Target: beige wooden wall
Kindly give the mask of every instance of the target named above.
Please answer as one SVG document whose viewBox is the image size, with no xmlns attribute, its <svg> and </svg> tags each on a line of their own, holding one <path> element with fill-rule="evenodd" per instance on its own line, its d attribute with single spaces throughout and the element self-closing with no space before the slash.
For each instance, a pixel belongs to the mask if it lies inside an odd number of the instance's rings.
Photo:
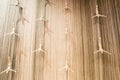
<svg viewBox="0 0 120 80">
<path fill-rule="evenodd" d="M 112 53 L 111 55 L 105 54 L 95 54 L 94 56 L 94 51 L 98 50 L 97 35 L 97 29 L 95 19 L 90 18 L 95 14 L 95 6 L 96 0 L 66 0 L 69 4 L 70 10 L 68 13 L 65 13 L 65 0 L 51 0 L 54 5 L 47 5 L 46 10 L 46 17 L 48 21 L 48 27 L 53 32 L 45 32 L 45 36 L 44 33 L 45 30 L 43 21 L 37 20 L 44 15 L 44 0 L 21 0 L 25 9 L 25 15 L 29 22 L 29 23 L 26 22 L 24 26 L 20 23 L 16 25 L 16 30 L 20 35 L 19 37 L 11 36 L 7 36 L 3 37 L 3 35 L 12 31 L 13 23 L 16 24 L 16 22 L 19 17 L 19 13 L 18 8 L 14 6 L 9 6 L 16 1 L 14 0 L 0 0 L 0 36 L 1 34 L 0 41 L 0 72 L 7 68 L 7 57 L 10 56 L 12 57 L 12 64 L 13 62 L 12 68 L 16 70 L 16 73 L 13 72 L 8 74 L 4 73 L 5 74 L 0 75 L 0 80 L 120 80 L 120 49 L 119 51 L 120 45 L 120 26 L 119 28 L 120 22 L 120 0 L 98 0 L 98 4 L 100 13 L 107 16 L 107 18 L 100 18 L 100 29 L 102 40 L 102 44 L 104 49 Z M 73 72 L 66 73 L 65 70 L 59 70 L 65 65 L 66 59 L 66 54 L 68 61 L 69 65 Z M 42 43 L 42 48 L 49 52 L 45 54 L 41 52 L 32 53 L 38 48 L 40 43 Z M 65 31 L 65 27 L 67 27 L 70 34 L 66 40 Z"/>
</svg>

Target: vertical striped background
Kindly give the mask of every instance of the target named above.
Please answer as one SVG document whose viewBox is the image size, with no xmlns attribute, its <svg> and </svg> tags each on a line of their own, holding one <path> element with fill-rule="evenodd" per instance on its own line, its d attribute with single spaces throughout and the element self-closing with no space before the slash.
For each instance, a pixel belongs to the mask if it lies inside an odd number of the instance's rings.
<svg viewBox="0 0 120 80">
<path fill-rule="evenodd" d="M 9 5 L 15 2 L 14 0 L 1 0 L 0 3 L 0 72 L 7 68 L 7 57 L 10 56 L 12 57 L 12 64 L 13 62 L 12 68 L 18 72 L 14 73 L 10 72 L 9 74 L 3 73 L 5 74 L 0 75 L 0 80 L 67 80 L 66 76 L 70 80 L 120 80 L 120 38 L 119 40 L 120 34 L 120 0 L 98 0 L 99 12 L 102 14 L 107 16 L 107 18 L 100 18 L 100 29 L 102 40 L 102 44 L 104 49 L 112 53 L 111 55 L 103 54 L 92 54 L 98 49 L 97 36 L 97 30 L 95 20 L 91 18 L 95 13 L 96 0 L 66 0 L 70 9 L 69 13 L 65 13 L 65 0 L 49 0 L 54 4 L 46 6 L 46 18 L 48 21 L 48 28 L 53 32 L 45 32 L 46 35 L 44 37 L 44 22 L 39 20 L 41 16 L 44 16 L 44 0 L 20 0 L 24 6 L 25 12 L 25 17 L 28 19 L 29 23 L 26 22 L 23 26 L 20 21 L 19 25 L 15 23 L 19 17 L 19 11 L 18 7 L 13 6 Z M 66 54 L 68 54 L 67 58 L 69 66 L 75 72 L 69 72 L 67 76 L 65 70 L 58 70 L 65 66 Z M 2 36 L 12 31 L 12 27 L 16 27 L 16 32 L 21 35 L 19 37 L 11 36 Z M 42 49 L 46 49 L 48 53 L 39 52 L 34 53 L 32 52 L 38 48 L 40 43 L 42 43 Z M 67 27 L 70 34 L 66 41 L 65 31 L 65 27 Z"/>
</svg>

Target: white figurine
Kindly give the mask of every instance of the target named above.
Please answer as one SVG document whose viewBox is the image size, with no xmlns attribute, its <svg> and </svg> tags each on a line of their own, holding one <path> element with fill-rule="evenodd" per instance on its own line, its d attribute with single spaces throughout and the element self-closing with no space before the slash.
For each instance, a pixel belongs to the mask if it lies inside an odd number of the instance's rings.
<svg viewBox="0 0 120 80">
<path fill-rule="evenodd" d="M 15 32 L 15 29 L 14 26 L 11 32 L 4 35 L 4 36 L 11 35 L 19 36 L 20 35 Z"/>
<path fill-rule="evenodd" d="M 42 48 L 42 44 L 40 42 L 39 47 L 39 48 L 33 51 L 33 53 L 38 52 L 48 53 L 47 52 L 47 51 L 43 49 Z"/>
<path fill-rule="evenodd" d="M 66 59 L 66 63 L 64 67 L 58 70 L 62 71 L 60 70 L 65 70 L 67 72 L 68 71 L 75 72 L 69 67 L 68 62 Z"/>
<path fill-rule="evenodd" d="M 11 68 L 12 66 L 12 62 L 11 57 L 8 57 L 8 63 L 7 67 L 4 71 L 0 72 L 0 75 L 6 72 L 6 74 L 11 71 L 13 72 L 17 72 Z"/>
<path fill-rule="evenodd" d="M 97 18 L 102 17 L 107 17 L 104 15 L 99 14 L 98 5 L 96 5 L 96 15 L 92 16 L 92 18 L 99 17 Z"/>
<path fill-rule="evenodd" d="M 65 0 L 65 8 L 64 8 L 66 13 L 71 12 L 71 8 L 70 8 L 67 0 Z"/>
<path fill-rule="evenodd" d="M 17 6 L 19 9 L 19 13 L 20 17 L 17 21 L 17 23 L 20 21 L 22 21 L 23 26 L 25 23 L 24 24 L 25 21 L 29 23 L 29 21 L 25 18 L 24 13 L 24 8 L 22 4 L 21 4 L 19 0 L 17 0 L 17 4 L 12 4 L 13 6 Z"/>
<path fill-rule="evenodd" d="M 101 39 L 101 37 L 99 37 L 98 43 L 98 47 L 99 49 L 98 50 L 94 52 L 94 54 L 99 53 L 99 52 L 103 54 L 103 53 L 112 54 L 109 52 L 104 50 L 102 46 Z"/>
</svg>

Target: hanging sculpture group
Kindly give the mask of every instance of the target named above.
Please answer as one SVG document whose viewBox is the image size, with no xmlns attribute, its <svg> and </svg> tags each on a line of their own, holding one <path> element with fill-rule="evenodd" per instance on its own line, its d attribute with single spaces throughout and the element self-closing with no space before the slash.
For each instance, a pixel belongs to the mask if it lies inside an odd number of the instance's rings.
<svg viewBox="0 0 120 80">
<path fill-rule="evenodd" d="M 43 48 L 43 44 L 41 40 L 45 39 L 46 33 L 52 33 L 52 31 L 49 27 L 48 20 L 46 17 L 46 13 L 47 11 L 46 10 L 48 4 L 50 6 L 54 4 L 48 0 L 45 0 L 44 5 L 43 15 L 42 13 L 40 17 L 40 18 L 35 21 L 39 21 L 43 22 L 44 32 L 44 33 L 41 39 L 40 38 L 39 48 L 33 51 L 33 53 L 37 53 L 37 52 L 41 53 L 42 52 L 45 58 L 48 58 L 47 57 L 47 55 L 48 51 Z M 52 65 L 47 61 L 49 60 L 46 59 L 45 60 L 44 60 L 47 65 L 50 66 Z"/>
<path fill-rule="evenodd" d="M 106 16 L 99 14 L 98 6 L 96 2 L 96 15 L 94 16 L 92 16 L 92 18 L 96 18 L 97 19 L 96 24 L 97 32 L 98 46 L 98 50 L 94 52 L 94 54 L 99 53 L 100 53 L 99 58 L 99 64 L 98 62 L 99 66 L 99 69 L 98 67 L 99 73 L 100 78 L 99 76 L 100 80 L 103 80 L 103 67 L 102 54 L 104 53 L 111 54 L 111 53 L 103 49 L 102 43 L 101 39 L 102 41 L 100 30 L 100 22 L 99 18 L 106 18 Z"/>
<path fill-rule="evenodd" d="M 70 72 L 74 72 L 70 67 L 69 62 L 70 58 L 69 60 L 69 55 L 67 47 L 68 46 L 67 41 L 67 40 L 71 39 L 72 41 L 73 42 L 74 42 L 72 37 L 71 36 L 71 32 L 68 31 L 68 22 L 67 24 L 68 20 L 67 22 L 68 19 L 66 19 L 65 34 L 64 34 L 66 37 L 66 58 L 64 67 L 60 68 L 59 71 L 64 70 L 65 70 L 67 76 L 67 80 L 69 80 L 69 70 Z M 98 37 L 97 35 L 98 41 L 98 50 L 94 52 L 94 54 L 98 53 L 102 53 L 102 54 L 104 53 L 111 54 L 111 53 L 103 49 L 102 43 L 101 40 L 101 35 L 100 30 L 99 19 L 100 17 L 104 17 L 105 18 L 106 16 L 99 14 L 98 6 L 96 3 L 96 15 L 92 16 L 92 18 L 97 18 L 97 23 L 95 24 L 97 24 L 96 28 L 97 26 L 97 31 Z M 44 34 L 43 38 L 45 36 L 46 32 L 52 32 L 50 28 L 48 26 L 48 20 L 46 18 L 46 6 L 48 5 L 52 5 L 53 3 L 48 0 L 45 0 L 44 9 L 44 13 L 42 14 L 44 14 L 40 20 L 43 21 L 44 25 Z M 24 11 L 24 7 L 20 4 L 19 0 L 16 1 L 18 1 L 17 4 L 13 5 L 16 6 L 19 8 L 19 13 L 20 17 L 17 21 L 17 23 L 21 21 L 24 26 L 26 20 L 26 22 L 30 22 L 25 18 Z M 7 67 L 4 71 L 0 72 L 0 75 L 6 72 L 7 74 L 9 71 L 16 72 L 16 71 L 11 68 L 12 66 L 12 60 L 10 56 L 8 58 L 8 63 Z M 40 47 L 32 52 L 34 53 L 40 52 L 47 53 L 48 53 L 47 50 L 46 50 L 42 48 L 42 44 L 40 41 L 39 46 Z M 67 0 L 65 0 L 65 6 L 64 11 L 65 9 L 65 15 L 67 15 L 69 11 L 70 11 L 72 10 L 68 7 L 68 3 Z M 15 29 L 14 26 L 12 32 L 5 34 L 5 36 L 10 35 L 20 36 L 19 35 L 19 34 L 15 32 Z M 68 18 L 68 16 L 65 17 Z"/>
<path fill-rule="evenodd" d="M 101 39 L 100 27 L 99 23 L 99 19 L 100 17 L 103 18 L 101 17 L 105 18 L 106 16 L 99 14 L 98 5 L 96 5 L 96 15 L 91 18 L 97 18 L 97 23 L 96 21 L 97 27 L 96 25 L 97 29 L 97 33 L 98 37 L 97 35 L 98 39 L 98 47 L 99 49 L 93 53 L 95 53 L 95 54 L 100 52 L 101 53 L 106 53 L 111 54 L 111 53 L 103 49 Z"/>
<path fill-rule="evenodd" d="M 69 27 L 68 26 L 69 18 L 68 20 L 69 16 L 69 13 L 71 10 L 70 6 L 69 8 L 68 2 L 69 1 L 65 0 L 65 9 L 64 7 L 65 15 L 65 24 L 66 22 L 65 27 L 65 35 L 66 41 L 65 39 L 66 43 L 66 46 L 65 44 L 66 48 L 66 58 L 64 67 L 60 68 L 59 71 L 64 70 L 65 70 L 66 78 L 66 80 L 69 80 L 69 72 L 74 72 L 70 67 L 69 61 L 70 59 L 70 55 L 68 51 L 68 43 L 67 45 L 68 40 L 71 40 L 72 44 L 74 41 L 72 35 L 72 34 L 68 29 Z"/>
<path fill-rule="evenodd" d="M 25 18 L 24 13 L 24 9 L 22 5 L 20 4 L 19 0 L 17 0 L 17 4 L 12 4 L 10 5 L 15 6 L 19 8 L 19 14 L 20 18 L 17 20 L 16 24 L 11 25 L 13 26 L 11 33 L 10 31 L 10 33 L 6 33 L 3 37 L 11 36 L 20 37 L 20 36 L 16 31 L 16 27 L 20 21 L 21 21 L 24 26 L 24 23 L 25 21 L 30 22 Z M 8 55 L 8 62 L 7 66 L 8 66 L 4 71 L 0 72 L 0 75 L 6 72 L 7 73 L 11 71 L 13 72 L 17 72 L 16 71 L 12 69 L 12 56 Z"/>
</svg>

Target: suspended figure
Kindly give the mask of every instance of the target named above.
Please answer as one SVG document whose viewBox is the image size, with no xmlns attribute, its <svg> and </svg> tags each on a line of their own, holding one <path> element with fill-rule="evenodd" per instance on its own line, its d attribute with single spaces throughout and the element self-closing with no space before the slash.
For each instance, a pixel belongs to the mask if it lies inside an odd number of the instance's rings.
<svg viewBox="0 0 120 80">
<path fill-rule="evenodd" d="M 97 16 L 97 18 L 102 17 L 107 17 L 104 15 L 99 14 L 98 5 L 96 5 L 96 13 L 93 17 L 92 15 L 92 18 L 96 18 Z"/>
<path fill-rule="evenodd" d="M 94 54 L 99 53 L 99 52 L 103 54 L 104 53 L 111 54 L 111 53 L 103 49 L 101 41 L 101 37 L 99 37 L 98 43 L 98 47 L 99 49 L 98 50 L 94 52 Z"/>
<path fill-rule="evenodd" d="M 39 48 L 33 51 L 33 53 L 38 52 L 48 53 L 47 52 L 47 51 L 43 49 L 42 48 L 42 44 L 40 42 L 39 47 Z"/>
<path fill-rule="evenodd" d="M 17 20 L 17 24 L 18 23 L 21 21 L 24 26 L 26 20 L 26 22 L 30 22 L 25 18 L 24 12 L 24 8 L 22 4 L 21 4 L 19 0 L 17 0 L 17 4 L 13 4 L 13 5 L 18 7 L 19 9 L 19 14 L 20 18 Z"/>
<path fill-rule="evenodd" d="M 11 35 L 19 36 L 19 34 L 15 32 L 15 29 L 14 26 L 11 32 L 4 35 L 4 36 Z"/>
<path fill-rule="evenodd" d="M 65 66 L 58 70 L 62 71 L 60 70 L 65 70 L 67 73 L 68 71 L 75 72 L 69 67 L 67 59 L 66 62 Z"/>
<path fill-rule="evenodd" d="M 7 67 L 4 71 L 0 72 L 0 75 L 4 73 L 6 73 L 6 74 L 11 71 L 12 72 L 16 72 L 16 71 L 12 69 L 12 62 L 11 57 L 8 57 L 8 62 Z"/>
</svg>

